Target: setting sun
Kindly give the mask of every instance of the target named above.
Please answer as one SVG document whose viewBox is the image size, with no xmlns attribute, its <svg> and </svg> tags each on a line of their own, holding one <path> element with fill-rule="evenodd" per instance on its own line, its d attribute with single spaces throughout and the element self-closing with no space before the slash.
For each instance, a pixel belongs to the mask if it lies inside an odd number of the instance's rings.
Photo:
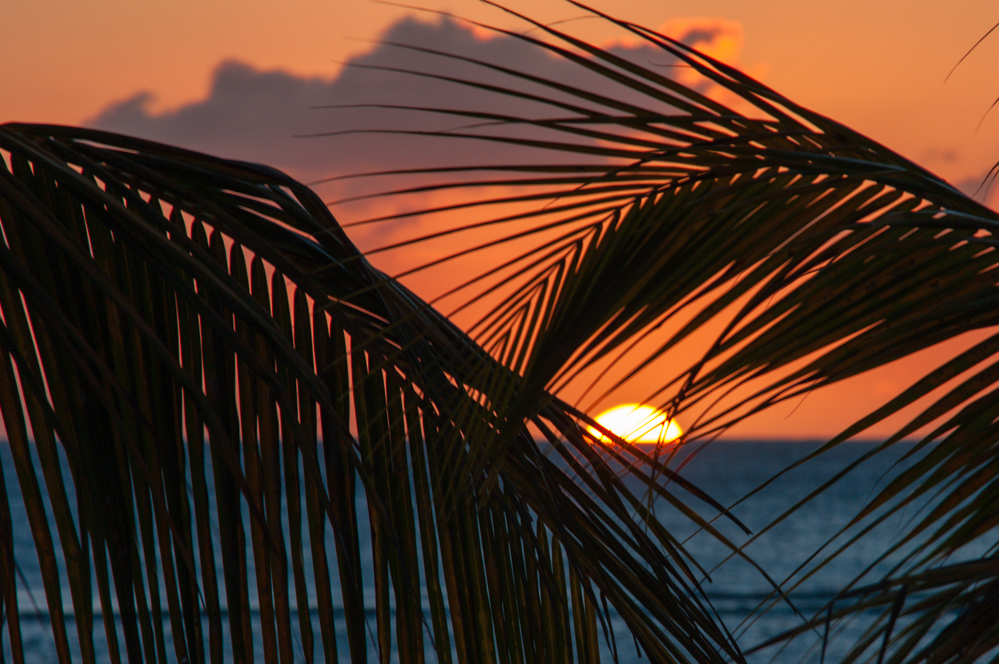
<svg viewBox="0 0 999 664">
<path fill-rule="evenodd" d="M 684 432 L 675 420 L 669 419 L 666 413 L 650 406 L 635 404 L 622 404 L 605 411 L 596 417 L 597 422 L 619 436 L 633 443 L 667 443 L 678 439 Z M 610 440 L 593 428 L 589 428 L 589 432 L 605 442 Z"/>
</svg>

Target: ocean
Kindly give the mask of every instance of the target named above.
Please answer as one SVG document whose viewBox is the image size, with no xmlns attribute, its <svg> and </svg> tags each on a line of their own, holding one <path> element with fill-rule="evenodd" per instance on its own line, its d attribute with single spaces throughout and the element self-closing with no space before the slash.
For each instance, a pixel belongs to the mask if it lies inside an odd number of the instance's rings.
<svg viewBox="0 0 999 664">
<path fill-rule="evenodd" d="M 907 465 L 899 461 L 911 447 L 904 443 L 858 468 L 769 531 L 763 532 L 768 523 L 810 493 L 818 485 L 873 448 L 875 443 L 847 443 L 784 475 L 778 481 L 744 500 L 762 482 L 816 448 L 816 442 L 716 441 L 687 459 L 681 453 L 681 474 L 724 505 L 735 505 L 732 513 L 758 536 L 745 547 L 745 552 L 779 584 L 800 579 L 797 569 L 841 531 L 869 498 Z M 770 582 L 745 561 L 728 556 L 729 551 L 707 534 L 697 531 L 686 518 L 664 504 L 659 511 L 661 520 L 682 540 L 695 561 L 709 574 L 702 585 L 714 609 L 745 650 L 798 625 L 821 610 L 889 546 L 911 519 L 924 512 L 925 506 L 912 506 L 891 518 L 828 565 L 794 587 L 787 602 L 773 602 Z M 0 462 L 11 503 L 15 554 L 19 567 L 18 597 L 24 638 L 31 664 L 55 660 L 55 649 L 44 603 L 43 587 L 8 445 L 1 443 Z M 749 656 L 750 663 L 819 661 L 823 637 L 820 631 L 804 633 L 787 647 L 771 646 Z M 869 623 L 862 617 L 842 629 L 826 645 L 826 662 L 839 660 Z M 611 624 L 620 663 L 629 664 L 649 661 L 639 656 L 622 622 L 612 616 Z M 723 516 L 713 524 L 740 545 L 749 539 Z M 107 658 L 102 626 L 96 626 L 94 635 L 100 649 L 98 662 Z M 876 579 L 901 554 L 897 554 L 868 573 L 867 581 Z M 10 661 L 9 638 L 3 625 L 3 661 Z M 705 517 L 716 513 L 694 499 L 693 503 Z M 604 643 L 606 661 L 612 661 L 610 644 Z M 313 623 L 318 635 L 318 616 L 313 606 Z M 342 656 L 347 652 L 345 641 L 339 650 Z M 68 586 L 63 591 L 68 606 Z M 765 613 L 758 609 L 772 605 Z"/>
</svg>

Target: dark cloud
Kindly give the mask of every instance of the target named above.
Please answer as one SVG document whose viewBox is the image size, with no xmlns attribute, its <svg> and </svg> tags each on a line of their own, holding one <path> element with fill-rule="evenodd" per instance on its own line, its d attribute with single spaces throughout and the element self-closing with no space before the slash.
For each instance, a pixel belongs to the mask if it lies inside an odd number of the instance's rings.
<svg viewBox="0 0 999 664">
<path fill-rule="evenodd" d="M 151 110 L 156 97 L 147 90 L 108 107 L 86 124 L 99 128 L 177 145 L 232 158 L 264 162 L 295 172 L 300 178 L 325 172 L 332 161 L 327 147 L 294 138 L 295 133 L 314 131 L 324 126 L 317 112 L 309 110 L 309 106 L 325 102 L 335 82 L 319 78 L 307 78 L 280 71 L 258 71 L 245 64 L 230 61 L 223 63 L 216 69 L 208 96 L 204 99 L 158 113 Z"/>
<path fill-rule="evenodd" d="M 575 112 L 545 102 L 570 100 L 566 88 L 594 91 L 617 101 L 630 99 L 650 111 L 672 112 L 668 106 L 640 95 L 581 67 L 510 36 L 481 36 L 453 21 L 422 22 L 410 19 L 395 24 L 369 52 L 352 60 L 334 77 L 306 77 L 283 71 L 262 71 L 234 60 L 218 65 L 206 97 L 169 110 L 156 111 L 154 93 L 144 91 L 108 107 L 87 123 L 92 126 L 180 146 L 225 157 L 265 163 L 308 183 L 332 176 L 396 169 L 453 165 L 509 164 L 540 160 L 580 160 L 588 157 L 571 153 L 533 155 L 521 148 L 496 142 L 364 133 L 322 137 L 306 136 L 328 132 L 377 128 L 449 130 L 482 121 L 440 114 L 422 114 L 356 106 L 360 104 L 397 104 L 431 108 L 474 109 L 535 119 L 576 117 Z M 467 223 L 487 212 L 461 210 L 457 213 L 431 216 L 412 214 L 415 209 L 451 205 L 462 195 L 467 199 L 523 193 L 514 189 L 466 189 L 461 195 L 447 189 L 404 197 L 377 195 L 388 190 L 416 185 L 415 179 L 365 178 L 320 184 L 316 189 L 326 201 L 340 201 L 331 208 L 359 247 L 367 252 Z M 500 265 L 517 256 L 526 244 L 499 245 L 406 277 L 404 282 L 428 300 L 479 274 L 484 265 Z M 485 232 L 448 234 L 439 239 L 368 254 L 379 268 L 397 275 L 508 232 L 494 226 Z M 703 21 L 689 21 L 668 31 L 671 35 L 723 57 L 742 42 L 729 23 L 708 30 Z M 636 41 L 604 45 L 614 54 L 691 85 L 690 69 L 678 69 L 666 52 Z M 499 69 L 476 66 L 470 61 L 489 62 L 564 86 L 563 92 L 535 81 L 519 79 Z M 404 214 L 388 223 L 356 225 L 353 221 Z M 445 311 L 469 294 L 463 292 L 437 304 Z M 517 127 L 518 134 L 539 138 L 545 133 L 535 127 Z M 459 323 L 473 321 L 484 304 L 465 311 Z M 491 86 L 520 89 L 520 97 L 498 94 Z M 459 85 L 444 78 L 460 78 L 475 82 L 479 87 Z M 345 204 L 342 199 L 368 193 L 372 198 Z M 437 73 L 438 77 L 402 73 L 401 69 Z M 497 133 L 503 129 L 485 125 L 475 131 Z M 430 51 L 460 54 L 452 59 Z M 423 49 L 403 48 L 399 44 L 416 45 Z M 575 105 L 593 103 L 572 99 Z"/>
<path fill-rule="evenodd" d="M 999 208 L 999 186 L 996 186 L 992 170 L 979 176 L 961 179 L 954 183 L 955 187 L 967 195 L 984 204 L 994 209 Z"/>
<path fill-rule="evenodd" d="M 481 37 L 450 19 L 429 23 L 406 19 L 393 26 L 370 52 L 351 61 L 335 78 L 305 77 L 282 71 L 261 71 L 231 60 L 217 67 L 207 97 L 161 113 L 153 110 L 154 93 L 145 91 L 111 105 L 88 122 L 90 126 L 174 144 L 222 156 L 268 163 L 308 182 L 332 175 L 407 166 L 464 163 L 495 163 L 513 160 L 512 148 L 489 142 L 458 141 L 454 142 L 367 133 L 332 137 L 308 136 L 328 132 L 371 128 L 442 129 L 463 126 L 471 122 L 454 116 L 429 116 L 367 108 L 320 108 L 372 103 L 488 110 L 492 112 L 526 114 L 533 117 L 566 117 L 570 112 L 528 98 L 557 99 L 560 94 L 531 81 L 518 81 L 503 72 L 427 52 L 433 50 L 452 52 L 476 60 L 495 63 L 568 86 L 602 91 L 617 98 L 627 98 L 628 91 L 608 89 L 608 83 L 593 73 L 508 36 Z M 612 51 L 647 66 L 670 72 L 672 61 L 661 52 L 645 45 L 616 45 Z M 725 29 L 692 25 L 685 40 L 702 46 Z M 403 74 L 400 68 L 468 78 L 484 87 L 472 88 L 437 78 Z M 515 83 L 527 96 L 517 99 L 486 90 L 492 85 L 509 87 Z M 424 51 L 402 48 L 397 44 L 419 45 Z"/>
</svg>

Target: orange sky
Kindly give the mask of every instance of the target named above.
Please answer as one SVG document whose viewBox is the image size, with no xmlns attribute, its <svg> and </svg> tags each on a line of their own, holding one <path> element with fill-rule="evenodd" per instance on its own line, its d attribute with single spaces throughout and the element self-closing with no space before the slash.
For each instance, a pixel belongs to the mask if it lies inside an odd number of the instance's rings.
<svg viewBox="0 0 999 664">
<path fill-rule="evenodd" d="M 833 8 L 817 3 L 730 0 L 676 1 L 644 0 L 612 4 L 622 16 L 657 27 L 670 20 L 694 17 L 721 17 L 743 25 L 742 65 L 764 73 L 764 81 L 799 102 L 861 130 L 952 180 L 975 177 L 993 163 L 999 134 L 999 114 L 994 114 L 976 135 L 976 124 L 999 91 L 993 67 L 999 52 L 999 38 L 986 41 L 945 86 L 942 81 L 953 64 L 999 17 L 989 3 L 961 2 L 943 8 L 930 0 L 882 0 Z M 280 4 L 255 0 L 178 0 L 168 3 L 134 3 L 123 0 L 97 0 L 85 3 L 47 1 L 5 3 L 5 65 L 0 70 L 0 121 L 18 120 L 77 123 L 96 114 L 108 104 L 147 89 L 156 95 L 158 108 L 170 108 L 205 95 L 214 69 L 222 60 L 235 59 L 257 67 L 325 77 L 335 76 L 341 62 L 366 49 L 391 24 L 411 11 L 363 0 L 289 0 Z M 420 4 L 513 25 L 501 15 L 472 1 L 428 1 Z M 514 2 L 550 19 L 580 16 L 581 11 L 560 3 Z M 596 21 L 583 21 L 595 34 L 604 30 Z"/>
<path fill-rule="evenodd" d="M 964 188 L 971 190 L 999 157 L 999 111 L 990 114 L 976 132 L 983 114 L 999 93 L 999 78 L 994 75 L 999 49 L 999 36 L 986 41 L 944 85 L 945 75 L 967 49 L 999 19 L 988 3 L 957 3 L 942 10 L 939 2 L 886 0 L 831 6 L 825 3 L 728 0 L 680 1 L 645 0 L 614 4 L 613 11 L 636 22 L 680 30 L 692 20 L 720 26 L 715 51 L 794 100 L 852 126 Z M 149 92 L 136 106 L 151 117 L 161 117 L 209 99 L 222 62 L 240 63 L 227 69 L 234 79 L 279 71 L 302 89 L 326 89 L 341 75 L 341 63 L 375 48 L 371 42 L 412 11 L 362 0 L 290 0 L 286 2 L 176 0 L 170 3 L 137 3 L 120 0 L 96 0 L 86 3 L 51 0 L 11 3 L 4 7 L 5 66 L 0 67 L 0 121 L 81 123 L 95 119 L 111 105 Z M 828 435 L 917 376 L 918 369 L 911 363 L 811 396 L 753 421 L 739 432 L 745 435 L 793 437 Z M 314 149 L 292 135 L 302 130 L 291 125 L 246 157 L 271 163 L 307 180 L 353 168 L 374 167 L 330 148 L 300 163 L 287 156 Z M 513 21 L 473 1 L 420 3 L 512 27 Z M 543 20 L 579 17 L 582 12 L 562 3 L 518 3 Z M 596 20 L 573 23 L 588 39 L 606 43 L 612 35 Z M 613 400 L 641 400 L 645 382 Z M 263 101 L 308 106 L 306 97 Z M 410 283 L 425 296 L 434 288 L 416 278 Z M 376 246 L 385 242 L 359 233 L 363 246 Z M 228 144 L 207 142 L 202 149 L 225 151 Z M 350 221 L 351 208 L 336 211 L 342 220 Z"/>
</svg>

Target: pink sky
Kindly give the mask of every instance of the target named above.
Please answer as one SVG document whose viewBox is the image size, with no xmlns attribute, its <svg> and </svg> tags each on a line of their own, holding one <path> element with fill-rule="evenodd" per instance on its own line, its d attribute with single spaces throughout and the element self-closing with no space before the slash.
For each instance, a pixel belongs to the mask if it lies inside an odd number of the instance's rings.
<svg viewBox="0 0 999 664">
<path fill-rule="evenodd" d="M 375 63 L 384 53 L 372 42 L 390 31 L 479 48 L 506 48 L 498 41 L 475 43 L 473 35 L 420 14 L 418 23 L 399 23 L 417 14 L 401 8 L 359 0 L 294 0 L 280 4 L 249 1 L 142 3 L 108 0 L 85 3 L 54 0 L 4 7 L 6 67 L 0 68 L 0 120 L 99 124 L 109 129 L 140 134 L 227 156 L 267 162 L 308 181 L 328 175 L 381 168 L 390 146 L 383 141 L 303 139 L 293 135 L 334 129 L 346 116 L 307 107 L 380 92 L 357 70 L 344 70 L 340 63 L 361 57 Z M 709 37 L 699 43 L 800 103 L 850 125 L 970 192 L 999 157 L 999 111 L 979 120 L 999 93 L 995 64 L 999 55 L 999 36 L 987 41 L 943 84 L 949 69 L 998 18 L 988 3 L 967 3 L 947 12 L 938 2 L 881 0 L 854 11 L 834 9 L 826 3 L 646 0 L 614 4 L 613 11 L 628 19 L 684 35 L 697 28 Z M 830 434 L 919 375 L 919 364 L 911 362 L 813 395 L 756 419 L 740 431 L 743 435 L 797 437 Z M 476 2 L 425 2 L 425 6 L 513 27 L 511 19 Z M 519 3 L 544 21 L 580 17 L 584 13 L 564 3 Z M 607 44 L 615 38 L 599 21 L 581 20 L 573 23 L 589 40 Z M 610 400 L 640 400 L 649 383 L 640 381 Z M 380 246 L 393 238 L 355 231 L 362 247 Z M 427 297 L 435 284 L 413 278 L 411 285 Z M 340 221 L 350 221 L 360 208 L 336 208 Z M 320 188 L 326 198 L 351 193 L 345 188 Z M 417 100 L 428 91 L 418 86 L 402 92 Z M 401 269 L 391 258 L 381 258 L 387 270 Z"/>
</svg>

